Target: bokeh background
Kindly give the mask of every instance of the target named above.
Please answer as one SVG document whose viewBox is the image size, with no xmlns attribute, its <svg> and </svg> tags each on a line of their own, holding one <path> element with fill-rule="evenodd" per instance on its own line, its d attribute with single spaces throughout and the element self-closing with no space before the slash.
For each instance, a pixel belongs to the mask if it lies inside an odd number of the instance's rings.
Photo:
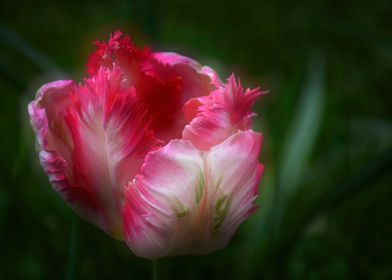
<svg viewBox="0 0 392 280">
<path fill-rule="evenodd" d="M 151 277 L 151 262 L 134 257 L 123 243 L 112 240 L 101 231 L 77 217 L 51 188 L 39 165 L 35 151 L 33 134 L 29 126 L 26 107 L 40 85 L 58 78 L 83 79 L 87 55 L 93 50 L 92 40 L 106 40 L 111 32 L 118 29 L 130 34 L 138 46 L 148 44 L 156 51 L 176 51 L 216 68 L 222 77 L 228 77 L 232 71 L 239 75 L 245 86 L 254 87 L 260 85 L 269 92 L 256 105 L 255 129 L 263 131 L 264 143 L 261 160 L 266 166 L 257 213 L 243 225 L 227 247 L 211 255 L 178 257 L 161 260 L 161 274 L 164 279 L 392 279 L 392 100 L 391 96 L 392 50 L 392 2 L 388 0 L 358 1 L 314 1 L 310 0 L 292 1 L 279 0 L 273 1 L 199 1 L 177 0 L 160 1 L 144 0 L 82 1 L 70 0 L 61 2 L 37 0 L 33 1 L 0 1 L 0 279 L 145 279 Z"/>
</svg>

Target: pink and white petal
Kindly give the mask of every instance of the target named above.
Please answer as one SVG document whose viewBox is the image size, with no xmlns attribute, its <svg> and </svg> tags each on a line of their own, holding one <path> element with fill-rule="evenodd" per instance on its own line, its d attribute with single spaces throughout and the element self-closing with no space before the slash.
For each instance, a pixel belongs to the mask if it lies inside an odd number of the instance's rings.
<svg viewBox="0 0 392 280">
<path fill-rule="evenodd" d="M 226 87 L 223 91 L 217 93 L 216 99 L 216 103 L 220 104 L 226 111 L 230 113 L 232 125 L 237 127 L 242 130 L 251 129 L 252 123 L 251 118 L 257 114 L 251 112 L 253 106 L 255 102 L 263 93 L 259 88 L 251 89 L 244 89 L 239 80 L 237 84 L 234 74 L 233 74 L 228 78 L 228 83 Z"/>
<path fill-rule="evenodd" d="M 70 96 L 70 92 L 74 89 L 74 85 L 73 81 L 67 80 L 61 80 L 46 84 L 39 89 L 36 96 L 36 99 L 29 104 L 28 109 L 30 117 L 30 121 L 34 131 L 37 136 L 38 143 L 46 149 L 54 149 L 63 151 L 62 156 L 67 156 L 70 143 L 63 124 L 62 120 L 71 101 Z M 52 121 L 48 125 L 48 118 Z"/>
<path fill-rule="evenodd" d="M 191 124 L 186 125 L 183 131 L 183 139 L 192 141 L 193 144 L 199 149 L 203 150 L 207 150 L 216 144 L 220 143 L 226 139 L 235 132 L 232 127 L 230 121 L 230 116 L 227 111 L 221 108 L 215 108 L 213 109 L 208 109 L 200 115 L 194 118 L 190 123 Z"/>
<path fill-rule="evenodd" d="M 106 136 L 106 144 L 110 160 L 109 165 L 112 172 L 112 178 L 119 186 L 125 186 L 128 182 L 132 180 L 142 165 L 148 152 L 155 148 L 158 144 L 153 131 L 150 128 L 150 119 L 144 106 L 138 101 L 134 88 L 128 89 L 121 89 L 114 88 L 114 90 L 106 90 L 106 102 L 104 105 L 104 113 L 103 126 Z M 118 75 L 121 77 L 120 73 L 111 72 L 111 75 Z M 113 85 L 113 80 L 109 82 Z"/>
<path fill-rule="evenodd" d="M 29 111 L 33 128 L 36 133 L 41 150 L 40 156 L 42 165 L 54 187 L 79 215 L 98 226 L 110 235 L 118 239 L 122 239 L 122 223 L 121 212 L 123 200 L 123 186 L 133 178 L 142 164 L 145 156 L 156 144 L 153 132 L 149 128 L 149 121 L 146 116 L 146 109 L 138 102 L 133 89 L 124 89 L 123 76 L 117 68 L 112 69 L 102 68 L 93 76 L 85 81 L 84 85 L 76 86 L 71 81 L 61 81 L 44 86 L 40 91 L 36 100 L 29 105 Z"/>
<path fill-rule="evenodd" d="M 125 191 L 126 202 L 123 212 L 125 241 L 135 254 L 139 256 L 154 259 L 175 253 L 190 240 L 186 230 L 189 223 L 189 216 L 197 202 L 198 192 L 198 186 L 203 175 L 203 160 L 200 152 L 189 142 L 174 139 L 161 149 L 152 152 L 148 155 L 139 175 L 137 176 L 136 181 L 128 186 Z M 184 225 L 181 220 L 185 221 Z"/>
<path fill-rule="evenodd" d="M 209 182 L 210 188 L 215 189 L 215 205 L 213 219 L 214 231 L 221 236 L 222 242 L 227 242 L 240 224 L 252 214 L 255 209 L 254 201 L 258 194 L 258 189 L 262 173 L 263 167 L 258 161 L 262 139 L 261 134 L 250 131 L 241 132 L 234 134 L 222 143 L 211 148 L 206 155 L 206 165 L 208 166 Z"/>
<path fill-rule="evenodd" d="M 28 108 L 31 124 L 36 135 L 40 162 L 53 187 L 71 206 L 81 216 L 92 223 L 98 225 L 102 224 L 103 211 L 98 202 L 87 190 L 72 180 L 72 162 L 69 162 L 73 147 L 73 143 L 70 134 L 63 121 L 66 109 L 71 102 L 69 95 L 74 89 L 74 83 L 71 81 L 57 81 L 45 85 L 38 90 L 36 99 L 29 104 Z"/>
<path fill-rule="evenodd" d="M 87 189 L 80 185 L 77 185 L 73 182 L 71 182 L 67 174 L 67 162 L 55 152 L 50 152 L 42 149 L 39 153 L 40 162 L 44 170 L 48 177 L 50 182 L 54 189 L 71 207 L 79 215 L 84 219 L 99 227 L 106 223 L 104 210 L 94 196 Z"/>
<path fill-rule="evenodd" d="M 187 123 L 191 122 L 194 118 L 196 118 L 199 112 L 199 108 L 204 105 L 208 104 L 209 100 L 209 96 L 203 96 L 205 97 L 194 98 L 190 99 L 186 104 L 185 103 L 182 109 L 185 120 Z"/>
<path fill-rule="evenodd" d="M 142 164 L 146 153 L 154 148 L 155 140 L 153 132 L 149 130 L 145 110 L 137 100 L 133 89 L 124 89 L 121 85 L 122 75 L 115 67 L 112 70 L 101 68 L 94 77 L 85 81 L 85 85 L 77 88 L 73 96 L 74 106 L 69 109 L 65 120 L 70 131 L 74 142 L 74 149 L 72 155 L 72 160 L 74 164 L 74 173 L 75 179 L 96 197 L 105 212 L 105 224 L 100 225 L 106 232 L 117 238 L 121 238 L 122 232 L 122 223 L 121 212 L 123 201 L 123 186 L 133 178 Z"/>
<path fill-rule="evenodd" d="M 183 131 L 183 139 L 190 140 L 198 149 L 207 150 L 213 146 L 220 143 L 236 132 L 250 129 L 252 126 L 252 118 L 255 114 L 251 112 L 251 108 L 257 98 L 261 95 L 261 91 L 257 89 L 252 90 L 248 89 L 245 92 L 240 83 L 236 83 L 234 74 L 228 80 L 228 84 L 212 92 L 208 98 L 201 99 L 201 98 L 192 99 L 184 105 L 183 111 L 187 119 L 194 117 L 185 127 Z"/>
<path fill-rule="evenodd" d="M 157 61 L 163 65 L 170 66 L 176 75 L 181 76 L 184 80 L 184 88 L 186 100 L 188 100 L 195 97 L 208 95 L 211 91 L 221 86 L 223 82 L 221 82 L 218 74 L 211 68 L 207 66 L 203 66 L 193 59 L 173 52 L 157 52 L 152 55 Z M 171 74 L 169 70 L 167 74 Z"/>
</svg>

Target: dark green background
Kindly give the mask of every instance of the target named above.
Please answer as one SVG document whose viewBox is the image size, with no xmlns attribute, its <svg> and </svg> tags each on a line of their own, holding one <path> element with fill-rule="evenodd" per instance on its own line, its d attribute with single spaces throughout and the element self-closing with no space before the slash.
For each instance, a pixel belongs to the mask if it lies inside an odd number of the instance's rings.
<svg viewBox="0 0 392 280">
<path fill-rule="evenodd" d="M 239 75 L 246 86 L 260 86 L 269 91 L 256 105 L 255 127 L 265 135 L 261 161 L 266 164 L 257 214 L 243 224 L 227 248 L 211 255 L 179 257 L 161 260 L 161 275 L 169 279 L 392 279 L 392 109 L 391 86 L 392 60 L 392 5 L 390 0 L 356 1 L 247 1 L 190 1 L 180 0 L 158 1 L 67 1 L 59 2 L 38 0 L 26 2 L 15 1 L 1 1 L 0 11 L 0 279 L 145 279 L 151 276 L 151 262 L 133 256 L 124 244 L 110 239 L 101 231 L 78 218 L 51 188 L 39 165 L 34 146 L 34 138 L 28 122 L 26 106 L 42 83 L 65 77 L 81 80 L 85 73 L 85 63 L 95 37 L 106 41 L 110 32 L 119 29 L 130 34 L 139 46 L 150 44 L 154 50 L 181 52 L 215 68 L 224 79 L 233 71 Z"/>
</svg>

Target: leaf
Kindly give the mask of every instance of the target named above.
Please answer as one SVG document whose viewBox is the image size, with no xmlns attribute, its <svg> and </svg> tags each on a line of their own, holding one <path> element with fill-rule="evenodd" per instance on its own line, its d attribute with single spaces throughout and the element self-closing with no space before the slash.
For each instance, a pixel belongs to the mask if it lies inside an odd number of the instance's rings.
<svg viewBox="0 0 392 280">
<path fill-rule="evenodd" d="M 64 77 L 65 75 L 55 64 L 50 61 L 47 57 L 36 50 L 13 31 L 13 30 L 2 24 L 0 24 L 0 33 L 1 43 L 21 53 L 24 57 L 28 59 L 34 63 L 39 67 L 46 72 L 53 73 L 60 77 Z"/>
<path fill-rule="evenodd" d="M 308 67 L 306 80 L 300 100 L 293 119 L 291 127 L 286 137 L 281 156 L 279 174 L 279 187 L 278 194 L 280 203 L 285 204 L 288 198 L 294 194 L 298 187 L 306 169 L 307 163 L 317 138 L 319 131 L 324 103 L 325 87 L 325 73 L 323 57 L 320 52 L 311 56 Z"/>
</svg>

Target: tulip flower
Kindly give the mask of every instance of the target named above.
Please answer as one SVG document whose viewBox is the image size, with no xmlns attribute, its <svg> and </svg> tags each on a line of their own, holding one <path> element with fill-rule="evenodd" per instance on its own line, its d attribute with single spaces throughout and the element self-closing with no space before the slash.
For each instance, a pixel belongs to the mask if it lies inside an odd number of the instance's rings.
<svg viewBox="0 0 392 280">
<path fill-rule="evenodd" d="M 117 32 L 106 42 L 96 42 L 96 50 L 89 58 L 87 65 L 88 77 L 80 84 L 68 80 L 49 83 L 39 89 L 35 100 L 30 103 L 28 109 L 33 129 L 36 135 L 40 162 L 53 187 L 60 195 L 81 217 L 94 224 L 116 239 L 124 240 L 137 256 L 154 259 L 170 255 L 187 254 L 206 254 L 224 247 L 238 228 L 256 209 L 255 202 L 263 167 L 258 161 L 261 145 L 261 134 L 252 131 L 252 106 L 262 92 L 258 89 L 245 90 L 233 75 L 224 84 L 213 69 L 201 65 L 192 59 L 173 53 L 154 53 L 146 48 L 142 50 L 136 48 L 129 37 Z"/>
</svg>

